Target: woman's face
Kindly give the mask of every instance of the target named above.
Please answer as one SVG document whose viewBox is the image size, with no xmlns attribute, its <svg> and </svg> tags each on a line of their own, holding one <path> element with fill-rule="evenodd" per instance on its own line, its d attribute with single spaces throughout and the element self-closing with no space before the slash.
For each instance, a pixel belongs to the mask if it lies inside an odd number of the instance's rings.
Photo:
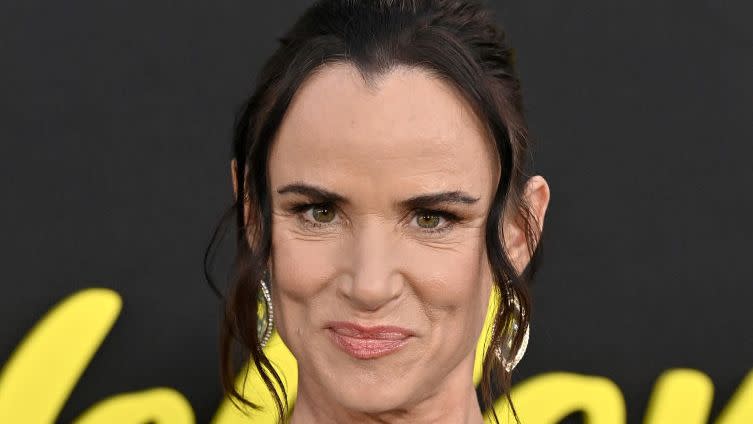
<svg viewBox="0 0 753 424">
<path fill-rule="evenodd" d="M 470 390 L 475 347 L 482 327 L 492 282 L 485 250 L 485 220 L 500 173 L 494 149 L 467 103 L 447 84 L 417 69 L 396 68 L 368 89 L 351 64 L 330 65 L 311 77 L 297 92 L 271 147 L 268 168 L 273 212 L 271 269 L 276 329 L 299 363 L 299 395 L 337 404 L 349 410 L 373 413 L 407 408 L 445 389 Z"/>
</svg>

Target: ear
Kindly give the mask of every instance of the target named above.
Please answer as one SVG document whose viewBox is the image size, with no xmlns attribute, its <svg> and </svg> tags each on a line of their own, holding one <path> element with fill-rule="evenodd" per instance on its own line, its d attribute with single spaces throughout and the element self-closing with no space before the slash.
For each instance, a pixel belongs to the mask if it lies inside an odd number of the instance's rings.
<svg viewBox="0 0 753 424">
<path fill-rule="evenodd" d="M 230 165 L 231 169 L 231 176 L 233 187 L 234 199 L 237 198 L 237 192 L 238 190 L 237 185 L 236 160 L 234 157 L 231 161 Z"/>
<path fill-rule="evenodd" d="M 519 274 L 526 267 L 530 260 L 530 256 L 527 245 L 524 222 L 523 218 L 517 210 L 507 210 L 503 222 L 506 250 Z M 524 195 L 525 199 L 530 206 L 531 213 L 535 219 L 531 224 L 539 227 L 535 228 L 537 237 L 538 237 L 543 229 L 544 218 L 550 198 L 550 192 L 549 187 L 545 179 L 541 176 L 537 175 L 530 178 L 527 182 L 524 191 Z M 539 241 L 537 238 L 534 242 L 536 246 Z"/>
<path fill-rule="evenodd" d="M 234 157 L 230 162 L 231 173 L 231 177 L 233 188 L 233 200 L 234 202 L 238 195 L 237 172 L 236 169 L 237 165 L 237 161 Z M 244 222 L 248 222 L 249 218 L 249 214 L 247 209 L 244 204 Z"/>
<path fill-rule="evenodd" d="M 237 173 L 236 169 L 237 165 L 237 161 L 234 157 L 230 162 L 231 172 L 231 177 L 233 186 L 234 200 L 237 198 L 238 189 L 237 184 Z M 272 256 L 271 254 L 267 263 L 268 268 L 270 271 L 270 277 L 271 279 L 272 260 Z M 248 214 L 247 208 L 244 208 L 245 213 L 245 222 L 248 222 Z M 250 238 L 249 241 L 250 244 Z"/>
</svg>

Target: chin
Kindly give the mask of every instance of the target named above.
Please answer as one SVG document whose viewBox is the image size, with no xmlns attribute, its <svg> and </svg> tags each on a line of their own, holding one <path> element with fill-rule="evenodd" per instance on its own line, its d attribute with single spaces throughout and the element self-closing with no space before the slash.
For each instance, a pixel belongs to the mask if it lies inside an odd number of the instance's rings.
<svg viewBox="0 0 753 424">
<path fill-rule="evenodd" d="M 402 384 L 398 385 L 394 384 L 361 384 L 354 387 L 350 387 L 346 384 L 339 386 L 335 395 L 338 402 L 345 408 L 352 411 L 356 411 L 369 414 L 380 413 L 404 408 L 407 400 L 411 397 L 412 393 L 407 392 Z"/>
</svg>

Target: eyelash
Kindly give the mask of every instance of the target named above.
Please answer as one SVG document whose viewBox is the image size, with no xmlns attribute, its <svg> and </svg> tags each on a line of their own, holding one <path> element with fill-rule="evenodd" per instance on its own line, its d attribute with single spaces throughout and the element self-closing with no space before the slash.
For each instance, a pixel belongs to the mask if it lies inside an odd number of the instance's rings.
<svg viewBox="0 0 753 424">
<path fill-rule="evenodd" d="M 411 220 L 422 214 L 439 216 L 448 222 L 443 227 L 431 228 L 427 228 L 421 227 L 421 231 L 430 234 L 439 234 L 444 233 L 452 229 L 455 223 L 459 222 L 461 218 L 450 212 L 446 211 L 427 209 L 415 209 Z M 334 207 L 328 203 L 298 203 L 293 205 L 289 208 L 290 212 L 294 213 L 298 216 L 299 220 L 304 226 L 314 228 L 321 228 L 329 226 L 329 223 L 321 223 L 306 219 L 302 214 L 314 207 Z"/>
</svg>

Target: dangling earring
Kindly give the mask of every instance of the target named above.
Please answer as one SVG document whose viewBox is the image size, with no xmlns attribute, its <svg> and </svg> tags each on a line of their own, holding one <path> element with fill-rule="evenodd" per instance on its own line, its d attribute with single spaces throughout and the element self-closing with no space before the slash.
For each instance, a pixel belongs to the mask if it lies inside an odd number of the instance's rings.
<svg viewBox="0 0 753 424">
<path fill-rule="evenodd" d="M 272 334 L 274 323 L 274 316 L 271 295 L 270 291 L 263 277 L 260 281 L 260 290 L 257 296 L 257 305 L 260 303 L 264 304 L 257 315 L 257 335 L 262 348 L 265 346 Z M 265 274 L 269 274 L 265 270 Z"/>
<path fill-rule="evenodd" d="M 519 348 L 512 359 L 510 360 L 512 348 L 513 337 L 508 337 L 494 349 L 495 356 L 500 360 L 504 368 L 507 372 L 511 372 L 517 365 L 523 357 L 528 345 L 530 330 L 530 325 L 527 325 L 523 337 L 523 339 Z M 520 305 L 519 301 L 511 288 L 512 280 L 508 279 L 505 285 L 505 289 L 510 293 L 511 304 L 515 311 L 512 315 L 513 317 L 520 316 Z M 511 336 L 514 336 L 519 330 L 519 324 L 517 319 L 513 318 L 511 324 Z"/>
</svg>

